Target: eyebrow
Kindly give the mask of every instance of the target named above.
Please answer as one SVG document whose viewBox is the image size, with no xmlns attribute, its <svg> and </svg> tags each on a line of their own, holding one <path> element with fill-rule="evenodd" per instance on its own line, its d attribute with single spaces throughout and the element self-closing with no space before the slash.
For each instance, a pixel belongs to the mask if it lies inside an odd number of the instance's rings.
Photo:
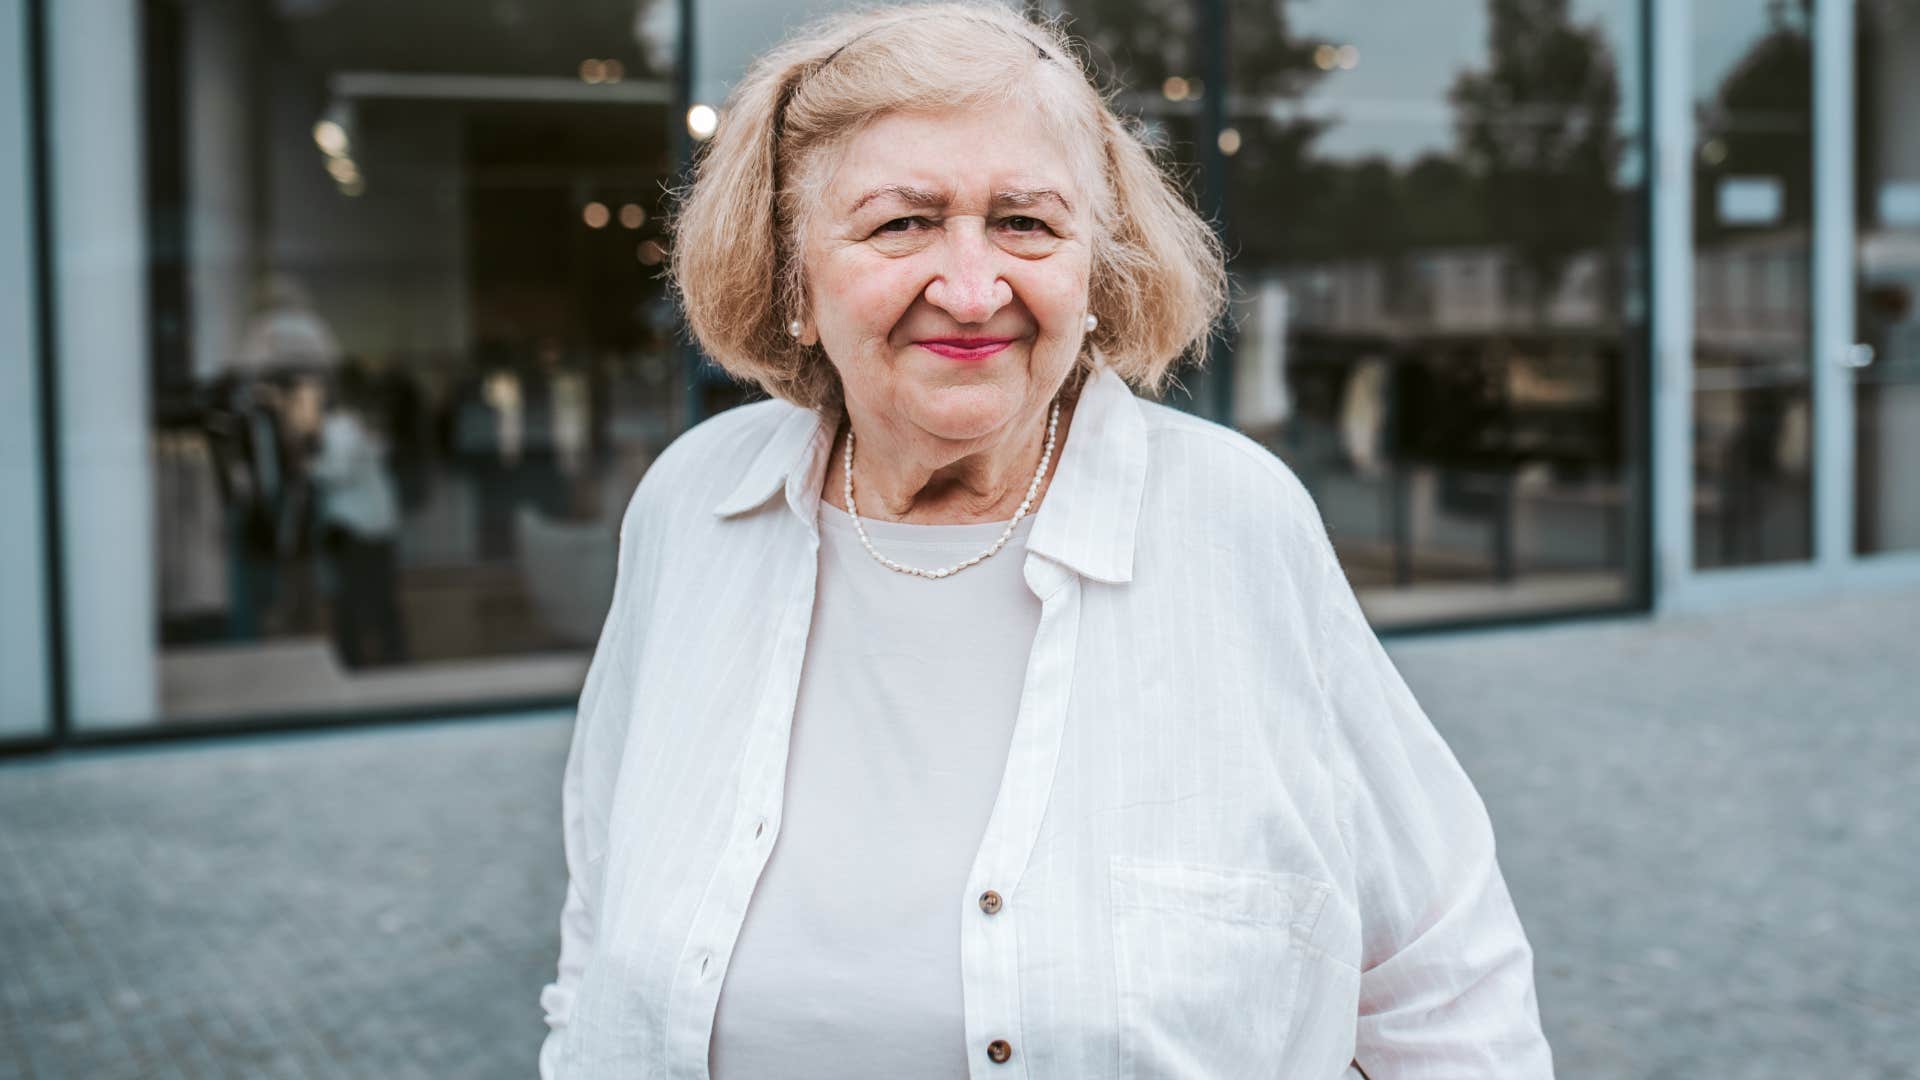
<svg viewBox="0 0 1920 1080">
<path fill-rule="evenodd" d="M 899 184 L 889 184 L 869 190 L 854 202 L 848 213 L 856 213 L 876 200 L 891 197 L 915 208 L 938 208 L 946 205 L 951 199 L 946 193 Z M 997 191 L 991 196 L 991 204 L 996 207 L 1031 208 L 1049 200 L 1069 214 L 1073 213 L 1071 204 L 1059 191 L 1049 188 L 1034 189 L 1013 189 Z"/>
<path fill-rule="evenodd" d="M 872 202 L 882 198 L 891 197 L 918 208 L 933 208 L 943 206 L 950 200 L 945 193 L 898 184 L 889 184 L 870 190 L 860 197 L 850 208 L 849 213 L 856 213 Z"/>
<path fill-rule="evenodd" d="M 1005 190 L 994 193 L 992 200 L 993 205 L 1017 208 L 1031 208 L 1047 201 L 1053 201 L 1064 211 L 1070 214 L 1074 211 L 1069 201 L 1058 190 L 1047 188 L 1041 189 Z"/>
</svg>

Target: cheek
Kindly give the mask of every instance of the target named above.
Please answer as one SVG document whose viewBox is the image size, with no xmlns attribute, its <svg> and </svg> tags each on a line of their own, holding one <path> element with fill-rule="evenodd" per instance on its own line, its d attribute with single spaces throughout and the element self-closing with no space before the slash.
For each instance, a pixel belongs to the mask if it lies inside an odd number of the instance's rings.
<svg viewBox="0 0 1920 1080">
<path fill-rule="evenodd" d="M 1035 267 L 1036 272 L 1015 285 L 1017 293 L 1044 329 L 1057 336 L 1066 336 L 1078 330 L 1077 324 L 1087 307 L 1089 274 L 1087 268 L 1075 266 Z"/>
<path fill-rule="evenodd" d="M 862 258 L 849 256 L 835 261 L 816 281 L 816 293 L 824 309 L 820 314 L 825 318 L 851 330 L 861 337 L 884 336 L 904 315 L 924 289 L 925 277 L 906 259 Z"/>
</svg>

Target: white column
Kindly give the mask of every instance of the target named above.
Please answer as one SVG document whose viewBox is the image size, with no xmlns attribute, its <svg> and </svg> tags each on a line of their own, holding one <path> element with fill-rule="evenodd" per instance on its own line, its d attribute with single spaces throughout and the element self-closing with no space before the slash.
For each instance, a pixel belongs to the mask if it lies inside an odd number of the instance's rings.
<svg viewBox="0 0 1920 1080">
<path fill-rule="evenodd" d="M 50 731 L 48 619 L 38 370 L 39 352 L 30 125 L 33 114 L 23 0 L 0 0 L 0 113 L 0 508 L 0 658 L 0 740 L 43 735 Z"/>
<path fill-rule="evenodd" d="M 1853 559 L 1855 523 L 1855 392 L 1853 371 L 1841 362 L 1855 338 L 1854 117 L 1854 0 L 1820 0 L 1815 4 L 1813 30 L 1814 154 L 1812 367 L 1814 559 L 1824 569 L 1842 568 Z"/>
<path fill-rule="evenodd" d="M 1654 603 L 1657 609 L 1669 609 L 1685 591 L 1693 575 L 1693 450 L 1691 428 L 1693 399 L 1692 160 L 1694 138 L 1691 93 L 1691 4 L 1658 2 L 1648 4 L 1652 53 L 1652 276 L 1651 316 L 1653 344 L 1652 417 L 1652 511 Z"/>
<path fill-rule="evenodd" d="M 158 718 L 154 512 L 150 453 L 149 348 L 141 74 L 144 66 L 136 0 L 60 0 L 46 4 L 51 199 L 60 482 L 70 705 L 75 728 L 140 724 Z"/>
</svg>

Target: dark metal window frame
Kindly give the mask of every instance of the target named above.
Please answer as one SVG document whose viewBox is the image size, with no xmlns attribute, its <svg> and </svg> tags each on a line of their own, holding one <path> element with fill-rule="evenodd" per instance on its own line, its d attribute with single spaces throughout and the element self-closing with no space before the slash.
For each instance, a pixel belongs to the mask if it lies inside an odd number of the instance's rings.
<svg viewBox="0 0 1920 1080">
<path fill-rule="evenodd" d="M 50 183 L 46 37 L 47 0 L 24 0 L 22 11 L 26 66 L 23 104 L 27 129 L 31 270 L 37 286 L 33 311 L 38 410 L 41 418 L 38 446 L 43 553 L 43 622 L 47 647 L 45 672 L 48 727 L 43 735 L 0 741 L 0 753 L 43 750 L 69 743 L 72 732 L 67 674 L 68 665 L 61 520 L 62 507 L 58 468 L 57 393 L 54 370 L 57 353 L 52 236 L 52 189 Z"/>
</svg>

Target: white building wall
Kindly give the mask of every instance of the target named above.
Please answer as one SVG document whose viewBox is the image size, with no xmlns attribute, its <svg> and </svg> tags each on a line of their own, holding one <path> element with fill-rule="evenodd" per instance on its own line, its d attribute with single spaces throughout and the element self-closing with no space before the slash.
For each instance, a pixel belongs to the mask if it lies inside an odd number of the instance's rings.
<svg viewBox="0 0 1920 1080">
<path fill-rule="evenodd" d="M 23 0 L 0 0 L 0 505 L 6 508 L 0 515 L 0 740 L 47 734 L 51 723 L 49 694 L 44 500 L 39 407 L 36 255 L 31 167 L 31 95 Z"/>
<path fill-rule="evenodd" d="M 77 728 L 142 724 L 156 719 L 158 700 L 154 516 L 150 435 L 146 217 L 141 185 L 144 172 L 140 38 L 137 0 L 60 0 L 46 5 L 50 166 L 58 385 L 59 481 L 62 491 L 62 532 L 70 704 Z"/>
</svg>

